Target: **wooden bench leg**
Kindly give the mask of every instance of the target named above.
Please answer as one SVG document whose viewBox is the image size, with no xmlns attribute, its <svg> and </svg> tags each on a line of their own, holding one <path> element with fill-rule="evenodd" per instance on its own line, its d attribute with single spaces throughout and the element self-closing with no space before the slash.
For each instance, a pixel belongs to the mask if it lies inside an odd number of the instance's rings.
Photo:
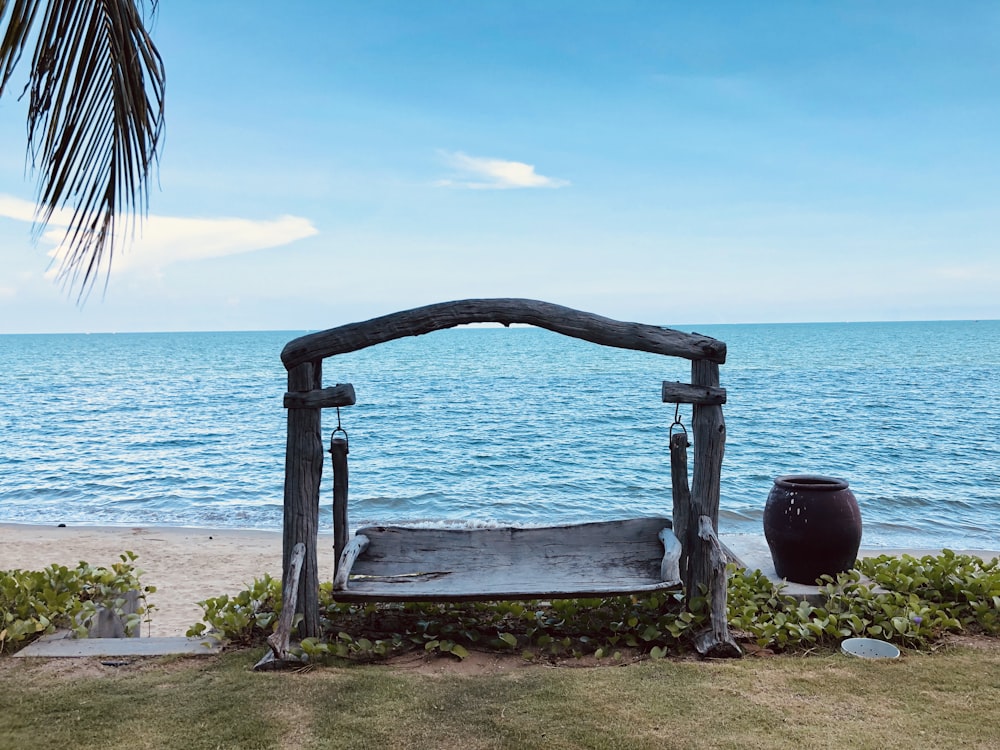
<svg viewBox="0 0 1000 750">
<path fill-rule="evenodd" d="M 715 658 L 739 658 L 743 653 L 730 635 L 728 626 L 726 558 L 721 544 L 715 532 L 710 517 L 702 515 L 699 519 L 699 537 L 704 544 L 710 545 L 711 572 L 710 579 L 710 611 L 711 623 L 709 627 L 695 638 L 695 647 L 700 655 Z"/>
<path fill-rule="evenodd" d="M 254 667 L 255 671 L 279 669 L 290 661 L 299 662 L 289 655 L 290 639 L 294 621 L 301 571 L 306 552 L 305 544 L 299 541 L 293 548 L 288 570 L 283 583 L 282 610 L 277 629 L 266 640 L 271 650 Z"/>
</svg>

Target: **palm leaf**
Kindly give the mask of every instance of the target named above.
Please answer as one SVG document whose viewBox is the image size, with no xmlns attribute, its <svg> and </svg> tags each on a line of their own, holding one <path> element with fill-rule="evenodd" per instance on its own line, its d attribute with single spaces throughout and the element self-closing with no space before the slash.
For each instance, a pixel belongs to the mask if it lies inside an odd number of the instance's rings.
<svg viewBox="0 0 1000 750">
<path fill-rule="evenodd" d="M 101 269 L 110 270 L 113 256 L 134 233 L 137 217 L 147 211 L 150 174 L 156 162 L 163 126 L 165 73 L 162 60 L 146 29 L 144 0 L 0 0 L 0 28 L 4 29 L 0 50 L 0 97 L 5 93 L 13 72 L 30 43 L 35 40 L 28 82 L 28 153 L 39 176 L 36 232 L 42 232 L 58 209 L 71 208 L 71 218 L 64 237 L 58 276 L 64 284 L 79 288 L 81 298 L 89 291 Z M 156 0 L 150 0 L 150 16 L 156 13 Z M 42 20 L 38 33 L 32 31 L 39 16 Z"/>
</svg>

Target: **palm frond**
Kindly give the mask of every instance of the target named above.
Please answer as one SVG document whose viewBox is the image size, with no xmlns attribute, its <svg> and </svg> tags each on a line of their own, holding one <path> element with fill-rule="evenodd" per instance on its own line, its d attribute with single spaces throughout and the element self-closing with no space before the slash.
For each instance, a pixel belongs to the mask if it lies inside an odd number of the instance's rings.
<svg viewBox="0 0 1000 750">
<path fill-rule="evenodd" d="M 40 232 L 48 225 L 56 209 L 71 208 L 71 219 L 64 235 L 58 277 L 66 285 L 79 288 L 80 299 L 88 293 L 102 268 L 109 271 L 113 257 L 134 233 L 137 218 L 147 212 L 150 177 L 157 160 L 163 130 L 165 79 L 163 62 L 145 27 L 146 2 L 135 0 L 0 0 L 0 22 L 4 31 L 0 47 L 0 97 L 6 91 L 13 72 L 33 38 L 35 43 L 28 80 L 28 153 L 39 177 L 36 231 Z M 155 15 L 157 0 L 151 0 L 149 17 Z M 39 15 L 42 21 L 37 34 L 32 30 Z"/>
</svg>

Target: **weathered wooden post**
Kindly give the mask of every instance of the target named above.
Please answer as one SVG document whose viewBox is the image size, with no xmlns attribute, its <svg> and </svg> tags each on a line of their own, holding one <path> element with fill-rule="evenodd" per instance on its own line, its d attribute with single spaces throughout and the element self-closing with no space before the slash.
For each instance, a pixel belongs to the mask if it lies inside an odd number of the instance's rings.
<svg viewBox="0 0 1000 750">
<path fill-rule="evenodd" d="M 699 585 L 708 586 L 712 575 L 710 545 L 699 542 L 698 531 L 699 518 L 704 515 L 711 519 L 713 529 L 717 532 L 720 497 L 720 481 L 725 442 L 725 425 L 721 405 L 710 403 L 694 403 L 692 411 L 692 426 L 694 449 L 694 465 L 691 492 L 691 507 L 687 517 L 689 529 L 685 531 L 685 537 L 692 539 L 691 546 L 684 550 L 689 556 L 690 581 L 686 581 L 690 595 L 699 595 Z M 692 360 L 692 385 L 713 389 L 719 387 L 719 364 L 706 360 Z"/>
<path fill-rule="evenodd" d="M 349 530 L 348 525 L 348 465 L 347 461 L 348 449 L 348 442 L 347 437 L 336 434 L 331 438 L 330 451 L 332 459 L 333 481 L 333 523 L 335 560 L 334 577 L 339 569 L 341 556 L 348 543 Z"/>
<path fill-rule="evenodd" d="M 710 627 L 696 638 L 696 648 L 702 655 L 722 657 L 739 657 L 741 652 L 728 630 L 726 563 L 721 544 L 717 536 L 721 486 L 721 471 L 725 445 L 725 424 L 720 403 L 694 403 L 692 418 L 694 441 L 694 471 L 689 512 L 686 518 L 685 538 L 690 541 L 688 560 L 690 577 L 687 582 L 687 597 L 698 596 L 704 591 L 709 603 L 711 620 Z M 719 364 L 705 360 L 692 360 L 692 385 L 712 389 L 719 388 Z"/>
<path fill-rule="evenodd" d="M 688 600 L 700 594 L 699 584 L 708 584 L 709 554 L 699 538 L 699 517 L 708 516 L 717 527 L 720 492 L 720 477 L 725 438 L 725 428 L 721 409 L 727 398 L 726 391 L 719 386 L 718 363 L 706 360 L 692 359 L 692 384 L 664 381 L 662 399 L 664 403 L 693 404 L 692 434 L 694 441 L 694 471 L 693 484 L 689 489 L 687 449 L 691 445 L 687 431 L 671 432 L 669 441 L 673 507 L 673 531 L 683 548 L 681 563 L 681 576 L 686 588 Z"/>
<path fill-rule="evenodd" d="M 710 610 L 710 626 L 695 637 L 695 646 L 700 655 L 719 658 L 736 658 L 742 655 L 740 648 L 730 634 L 728 624 L 727 590 L 728 580 L 724 550 L 709 516 L 701 516 L 698 520 L 699 537 L 703 547 L 708 549 L 711 567 L 710 579 L 707 591 Z"/>
<path fill-rule="evenodd" d="M 302 565 L 305 555 L 305 544 L 300 542 L 294 546 L 290 566 L 283 577 L 282 600 L 283 607 L 276 629 L 266 640 L 271 650 L 254 667 L 255 671 L 272 668 L 290 660 L 289 648 L 292 628 L 294 623 Z"/>
<path fill-rule="evenodd" d="M 694 359 L 692 363 L 692 381 L 691 385 L 663 382 L 663 402 L 693 404 L 692 429 L 695 449 L 693 482 L 689 489 L 687 462 L 688 435 L 685 431 L 671 432 L 669 441 L 673 504 L 673 530 L 682 547 L 680 574 L 685 586 L 685 599 L 689 606 L 695 597 L 706 596 L 710 608 L 711 625 L 695 637 L 695 647 L 701 655 L 717 657 L 737 657 L 741 651 L 729 634 L 727 616 L 727 583 L 725 554 L 717 535 L 721 485 L 721 470 L 725 440 L 725 426 L 721 409 L 726 400 L 726 391 L 719 386 L 718 362 Z"/>
<path fill-rule="evenodd" d="M 693 549 L 695 544 L 694 525 L 690 520 L 691 502 L 688 474 L 687 452 L 690 444 L 686 430 L 670 434 L 669 444 L 672 486 L 672 520 L 673 532 L 683 548 L 679 564 L 681 580 L 687 585 L 692 579 L 689 551 Z"/>
<path fill-rule="evenodd" d="M 318 637 L 320 633 L 318 599 L 319 581 L 318 577 L 317 548 L 319 491 L 323 462 L 323 450 L 321 432 L 321 409 L 317 406 L 291 406 L 286 395 L 288 432 L 287 436 L 284 494 L 283 543 L 283 571 L 289 570 L 295 544 L 302 543 L 306 545 L 296 606 L 296 611 L 304 614 L 298 630 L 301 637 Z M 288 395 L 321 389 L 321 360 L 300 364 L 288 370 Z"/>
</svg>

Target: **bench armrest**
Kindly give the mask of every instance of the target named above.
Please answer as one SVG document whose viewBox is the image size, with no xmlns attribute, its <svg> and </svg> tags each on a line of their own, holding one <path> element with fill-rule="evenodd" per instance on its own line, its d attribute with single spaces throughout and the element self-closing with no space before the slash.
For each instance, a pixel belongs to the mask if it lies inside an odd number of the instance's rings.
<svg viewBox="0 0 1000 750">
<path fill-rule="evenodd" d="M 665 528 L 659 532 L 658 537 L 664 546 L 665 553 L 661 563 L 660 572 L 661 579 L 666 582 L 679 582 L 681 579 L 679 564 L 682 553 L 682 546 L 670 528 Z"/>
<path fill-rule="evenodd" d="M 344 549 L 338 562 L 337 571 L 333 583 L 333 591 L 346 591 L 348 587 L 348 581 L 355 562 L 358 557 L 368 547 L 370 540 L 366 535 L 358 534 L 351 539 Z"/>
</svg>

